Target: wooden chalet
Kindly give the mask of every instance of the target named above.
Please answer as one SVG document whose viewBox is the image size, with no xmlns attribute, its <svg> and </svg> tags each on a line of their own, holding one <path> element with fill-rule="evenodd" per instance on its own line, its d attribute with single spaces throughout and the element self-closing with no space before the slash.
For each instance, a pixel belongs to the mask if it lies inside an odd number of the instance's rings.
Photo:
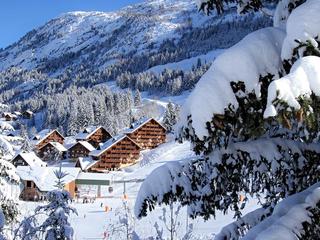
<svg viewBox="0 0 320 240">
<path fill-rule="evenodd" d="M 31 119 L 33 117 L 34 113 L 32 111 L 28 110 L 24 111 L 22 114 L 23 118 L 27 119 Z"/>
<path fill-rule="evenodd" d="M 93 126 L 90 126 L 86 128 L 81 132 L 76 135 L 75 138 L 78 141 L 86 141 L 96 148 L 98 147 L 100 143 L 103 143 L 112 138 L 111 134 L 104 128 L 101 126 L 97 127 Z"/>
<path fill-rule="evenodd" d="M 40 159 L 34 152 L 19 152 L 11 161 L 11 162 L 15 167 L 22 166 L 26 166 L 33 167 L 37 166 L 40 167 L 44 167 L 48 165 Z"/>
<path fill-rule="evenodd" d="M 4 112 L 2 115 L 2 116 L 5 120 L 6 121 L 13 121 L 17 120 L 17 116 L 15 114 L 7 112 Z"/>
<path fill-rule="evenodd" d="M 45 200 L 48 192 L 56 189 L 56 182 L 55 171 L 60 169 L 57 167 L 37 167 L 31 168 L 27 166 L 17 166 L 17 172 L 23 185 L 23 188 L 20 194 L 20 199 L 27 201 L 34 201 Z M 64 184 L 64 189 L 68 191 L 73 199 L 74 198 L 76 189 L 75 185 L 76 179 L 81 171 L 80 168 L 64 167 L 63 170 L 67 175 L 63 178 Z"/>
<path fill-rule="evenodd" d="M 125 134 L 135 142 L 143 149 L 151 149 L 155 148 L 166 141 L 166 129 L 159 122 L 152 118 L 145 118 L 133 124 L 130 128 L 125 131 Z"/>
<path fill-rule="evenodd" d="M 107 170 L 113 170 L 136 163 L 139 159 L 140 155 L 140 146 L 127 136 L 125 135 L 120 135 L 119 137 L 113 138 L 108 141 L 98 150 L 92 151 L 90 154 L 93 160 L 92 164 L 87 165 L 87 171 L 94 172 L 103 172 Z"/>
<path fill-rule="evenodd" d="M 67 158 L 74 160 L 78 159 L 80 157 L 88 157 L 90 152 L 95 150 L 95 149 L 89 142 L 83 141 L 79 141 L 74 144 L 69 148 L 68 149 L 67 154 Z"/>
<path fill-rule="evenodd" d="M 58 156 L 59 156 L 63 159 L 66 158 L 67 149 L 60 143 L 58 142 L 49 142 L 45 144 L 45 145 L 38 149 L 38 155 L 43 159 L 46 161 L 48 161 L 53 158 L 52 157 L 53 155 Z"/>
<path fill-rule="evenodd" d="M 32 140 L 35 146 L 35 148 L 39 150 L 40 149 L 48 143 L 51 142 L 57 142 L 61 144 L 63 144 L 64 140 L 64 137 L 56 130 L 54 130 L 44 129 L 33 137 Z"/>
</svg>

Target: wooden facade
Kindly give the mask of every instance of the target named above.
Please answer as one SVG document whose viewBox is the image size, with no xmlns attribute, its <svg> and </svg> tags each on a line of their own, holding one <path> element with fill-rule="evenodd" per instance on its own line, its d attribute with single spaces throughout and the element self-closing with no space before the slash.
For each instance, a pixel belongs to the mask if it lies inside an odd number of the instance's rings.
<svg viewBox="0 0 320 240">
<path fill-rule="evenodd" d="M 132 140 L 129 137 L 125 136 L 118 140 L 113 144 L 109 147 L 101 152 L 101 153 L 92 157 L 98 162 L 94 164 L 87 170 L 93 172 L 102 172 L 106 170 L 113 170 L 118 169 L 124 166 L 129 165 L 136 163 L 139 159 L 140 155 L 140 147 Z"/>
<path fill-rule="evenodd" d="M 52 142 L 57 142 L 61 144 L 63 144 L 64 140 L 64 138 L 57 130 L 53 130 L 46 136 L 42 139 L 41 138 L 37 144 L 36 143 L 36 148 L 39 149 L 40 149 L 46 145 L 47 143 Z"/>
<path fill-rule="evenodd" d="M 90 149 L 86 148 L 84 145 L 79 142 L 76 143 L 76 144 L 69 148 L 67 153 L 67 157 L 73 160 L 75 160 L 79 158 L 80 157 L 88 157 L 90 152 Z"/>
<path fill-rule="evenodd" d="M 31 119 L 33 116 L 33 112 L 29 110 L 25 111 L 22 113 L 23 118 L 27 119 Z"/>
<path fill-rule="evenodd" d="M 100 143 L 103 143 L 107 141 L 112 138 L 111 134 L 104 128 L 102 127 L 98 127 L 89 131 L 86 129 L 81 133 L 76 136 L 76 138 L 78 141 L 83 140 L 88 142 L 93 146 L 96 148 L 98 147 Z"/>
<path fill-rule="evenodd" d="M 24 187 L 20 194 L 19 198 L 25 201 L 41 201 L 46 200 L 46 198 L 47 192 L 43 191 L 40 191 L 40 190 L 33 181 L 29 180 L 23 180 L 22 182 L 24 186 Z M 74 198 L 75 196 L 75 187 L 76 189 L 75 181 L 72 181 L 66 184 L 65 183 L 64 189 L 70 193 L 71 198 Z"/>
<path fill-rule="evenodd" d="M 133 140 L 143 149 L 151 149 L 155 148 L 166 141 L 166 129 L 159 123 L 155 120 L 153 119 L 149 119 L 149 120 L 145 122 L 131 131 L 131 132 L 126 133 L 128 137 L 129 137 Z"/>
<path fill-rule="evenodd" d="M 29 165 L 21 155 L 20 154 L 16 156 L 11 162 L 15 167 L 22 166 L 29 166 Z"/>
<path fill-rule="evenodd" d="M 43 160 L 47 161 L 51 160 L 53 156 L 58 156 L 63 159 L 67 158 L 66 157 L 66 152 L 67 150 L 61 145 L 60 145 L 62 149 L 57 148 L 55 145 L 52 145 L 57 142 L 49 142 L 45 144 L 45 145 L 38 149 L 37 153 Z M 61 144 L 60 142 L 59 144 Z"/>
<path fill-rule="evenodd" d="M 15 114 L 9 113 L 3 113 L 3 115 L 2 115 L 6 122 L 7 121 L 13 121 L 17 120 L 17 116 Z"/>
</svg>

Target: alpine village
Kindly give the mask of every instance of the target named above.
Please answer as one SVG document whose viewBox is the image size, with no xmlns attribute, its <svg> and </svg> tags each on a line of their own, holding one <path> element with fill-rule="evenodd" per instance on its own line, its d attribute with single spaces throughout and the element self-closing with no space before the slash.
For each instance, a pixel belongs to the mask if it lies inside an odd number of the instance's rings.
<svg viewBox="0 0 320 240">
<path fill-rule="evenodd" d="M 33 0 L 0 0 L 0 240 L 276 240 L 320 240 L 320 0 L 75 0 L 71 1 Z"/>
</svg>

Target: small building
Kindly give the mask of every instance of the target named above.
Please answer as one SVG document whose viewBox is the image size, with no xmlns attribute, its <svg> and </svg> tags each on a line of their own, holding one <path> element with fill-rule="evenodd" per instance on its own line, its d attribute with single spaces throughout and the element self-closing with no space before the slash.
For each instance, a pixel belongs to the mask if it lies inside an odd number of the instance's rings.
<svg viewBox="0 0 320 240">
<path fill-rule="evenodd" d="M 76 180 L 76 193 L 77 197 L 91 197 L 95 198 L 106 197 L 110 195 L 109 188 L 111 184 L 112 180 L 112 175 L 103 173 L 92 173 L 80 172 Z"/>
<path fill-rule="evenodd" d="M 78 141 L 86 141 L 88 142 L 96 148 L 98 147 L 100 143 L 103 143 L 110 139 L 112 136 L 106 129 L 101 126 L 97 127 L 93 126 L 90 126 L 86 128 L 81 132 L 76 135 L 75 138 Z"/>
<path fill-rule="evenodd" d="M 101 146 L 100 150 L 94 150 L 89 154 L 95 162 L 90 165 L 87 170 L 91 172 L 104 172 L 110 170 L 115 170 L 125 166 L 131 165 L 135 163 L 139 160 L 140 154 L 140 146 L 127 136 L 125 135 L 121 135 L 111 139 Z"/>
<path fill-rule="evenodd" d="M 159 122 L 152 118 L 145 118 L 133 124 L 132 125 L 129 129 L 125 130 L 125 134 L 135 142 L 143 149 L 151 149 L 155 148 L 166 141 L 166 131 L 165 127 L 160 124 Z"/>
<path fill-rule="evenodd" d="M 33 117 L 34 113 L 32 111 L 28 110 L 24 111 L 22 114 L 23 118 L 27 119 L 31 119 Z"/>
<path fill-rule="evenodd" d="M 23 114 L 22 113 L 18 111 L 15 111 L 12 113 L 18 117 L 19 117 Z"/>
<path fill-rule="evenodd" d="M 47 143 L 52 142 L 57 142 L 61 144 L 63 144 L 64 140 L 64 137 L 56 130 L 45 129 L 41 131 L 32 138 L 32 140 L 37 150 L 38 149 L 39 149 L 46 145 Z"/>
<path fill-rule="evenodd" d="M 2 115 L 2 116 L 5 120 L 6 121 L 13 121 L 17 120 L 17 116 L 15 114 L 7 112 L 4 112 Z"/>
<path fill-rule="evenodd" d="M 61 159 L 65 159 L 66 157 L 67 150 L 61 143 L 57 142 L 49 142 L 42 147 L 38 149 L 38 155 L 46 161 L 54 160 L 55 157 L 59 157 Z"/>
<path fill-rule="evenodd" d="M 44 167 L 48 165 L 40 159 L 34 152 L 19 152 L 11 161 L 11 162 L 15 167 L 22 166 L 37 167 L 35 166 Z"/>
<path fill-rule="evenodd" d="M 95 149 L 89 142 L 83 141 L 79 141 L 69 147 L 67 153 L 67 158 L 74 160 L 78 159 L 80 157 L 88 157 L 90 152 L 95 150 Z"/>
<path fill-rule="evenodd" d="M 20 199 L 27 201 L 37 201 L 46 199 L 46 194 L 50 191 L 57 189 L 56 184 L 57 179 L 54 172 L 59 170 L 59 167 L 37 167 L 21 166 L 17 166 L 17 172 L 22 182 L 23 186 L 22 190 L 20 194 Z M 73 199 L 74 199 L 76 190 L 75 182 L 80 172 L 80 168 L 68 167 L 63 167 L 61 170 L 67 174 L 63 179 L 64 185 L 64 189 L 68 191 Z"/>
</svg>

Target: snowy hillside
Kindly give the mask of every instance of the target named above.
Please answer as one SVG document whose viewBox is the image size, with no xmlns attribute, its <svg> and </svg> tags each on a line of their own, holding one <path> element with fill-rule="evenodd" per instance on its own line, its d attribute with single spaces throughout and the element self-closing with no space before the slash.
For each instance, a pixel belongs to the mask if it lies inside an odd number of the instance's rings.
<svg viewBox="0 0 320 240">
<path fill-rule="evenodd" d="M 241 17 L 237 16 L 234 9 L 230 9 L 222 16 L 211 15 L 210 17 L 197 12 L 195 2 L 187 0 L 172 1 L 168 0 L 161 1 L 148 1 L 128 7 L 116 12 L 105 13 L 101 12 L 73 12 L 64 14 L 50 21 L 41 27 L 30 32 L 18 41 L 0 52 L 0 70 L 4 70 L 12 66 L 28 69 L 40 69 L 46 73 L 59 75 L 67 67 L 83 65 L 93 65 L 101 70 L 112 64 L 125 60 L 128 56 L 154 53 L 171 50 L 176 47 L 184 49 L 186 40 L 192 36 L 193 40 L 189 47 L 193 47 L 195 42 L 199 44 L 197 37 L 204 43 L 210 39 L 210 49 L 192 49 L 195 53 L 189 52 L 193 56 L 202 54 L 214 48 L 221 47 L 225 44 L 229 45 L 239 40 L 249 32 L 266 24 L 270 24 L 269 20 L 257 21 L 257 18 L 264 18 L 260 15 Z M 201 29 L 226 23 L 236 34 L 232 37 L 237 39 L 229 40 L 225 38 L 223 45 L 220 38 L 219 28 L 206 35 L 201 35 Z M 216 35 L 216 42 L 212 42 L 211 34 Z M 233 22 L 237 22 L 238 26 L 229 26 Z M 256 24 L 247 24 L 254 19 Z M 186 58 L 181 54 L 177 58 Z M 236 27 L 240 30 L 237 34 Z M 155 62 L 150 65 L 157 65 Z"/>
</svg>

